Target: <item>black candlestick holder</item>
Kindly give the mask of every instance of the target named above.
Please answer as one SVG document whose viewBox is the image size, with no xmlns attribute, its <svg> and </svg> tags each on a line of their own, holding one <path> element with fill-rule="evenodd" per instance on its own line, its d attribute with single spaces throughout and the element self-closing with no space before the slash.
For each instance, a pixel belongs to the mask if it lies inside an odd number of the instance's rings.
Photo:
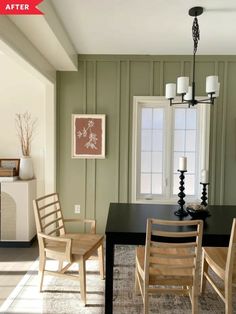
<svg viewBox="0 0 236 314">
<path fill-rule="evenodd" d="M 180 192 L 178 194 L 179 198 L 178 202 L 179 206 L 179 208 L 176 212 L 175 210 L 175 215 L 179 216 L 180 217 L 184 217 L 188 215 L 187 211 L 184 208 L 185 201 L 184 200 L 185 195 L 184 190 L 185 190 L 184 185 L 184 180 L 185 176 L 184 173 L 188 171 L 186 170 L 178 170 L 180 173 L 180 177 L 179 175 L 180 180 L 180 184 L 179 188 Z"/>
<path fill-rule="evenodd" d="M 201 205 L 202 205 L 206 207 L 208 205 L 207 202 L 207 198 L 208 200 L 207 195 L 207 185 L 208 187 L 209 183 L 204 183 L 200 182 L 200 183 L 203 187 L 202 191 L 202 195 L 201 199 L 202 199 Z"/>
</svg>

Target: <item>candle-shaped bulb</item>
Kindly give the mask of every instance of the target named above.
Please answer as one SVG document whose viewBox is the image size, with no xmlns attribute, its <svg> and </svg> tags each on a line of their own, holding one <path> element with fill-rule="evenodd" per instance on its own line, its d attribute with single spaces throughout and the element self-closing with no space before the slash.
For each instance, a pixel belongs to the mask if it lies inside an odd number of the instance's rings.
<svg viewBox="0 0 236 314">
<path fill-rule="evenodd" d="M 184 100 L 190 101 L 190 99 L 191 101 L 193 97 L 192 92 L 192 86 L 189 86 L 188 89 L 187 93 L 184 95 Z"/>
<path fill-rule="evenodd" d="M 205 184 L 209 183 L 208 170 L 204 169 L 201 171 L 201 183 Z"/>
<path fill-rule="evenodd" d="M 174 99 L 176 95 L 176 84 L 174 83 L 168 83 L 167 85 L 166 83 L 166 88 L 165 97 L 168 99 Z"/>
<path fill-rule="evenodd" d="M 182 171 L 186 171 L 187 169 L 187 157 L 183 157 L 185 156 L 179 158 L 179 170 Z"/>
<path fill-rule="evenodd" d="M 178 77 L 177 82 L 177 93 L 179 94 L 183 94 L 187 93 L 189 84 L 189 77 Z"/>
<path fill-rule="evenodd" d="M 218 76 L 208 76 L 206 79 L 206 93 L 215 93 L 218 89 Z"/>
</svg>

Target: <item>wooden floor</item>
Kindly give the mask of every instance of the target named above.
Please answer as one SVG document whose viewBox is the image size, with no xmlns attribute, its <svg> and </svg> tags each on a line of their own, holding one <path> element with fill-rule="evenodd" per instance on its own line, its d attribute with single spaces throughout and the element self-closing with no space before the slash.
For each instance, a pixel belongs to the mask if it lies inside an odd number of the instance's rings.
<svg viewBox="0 0 236 314">
<path fill-rule="evenodd" d="M 38 256 L 38 245 L 36 240 L 30 248 L 0 248 L 0 306 L 5 300 L 26 273 L 32 264 Z"/>
</svg>

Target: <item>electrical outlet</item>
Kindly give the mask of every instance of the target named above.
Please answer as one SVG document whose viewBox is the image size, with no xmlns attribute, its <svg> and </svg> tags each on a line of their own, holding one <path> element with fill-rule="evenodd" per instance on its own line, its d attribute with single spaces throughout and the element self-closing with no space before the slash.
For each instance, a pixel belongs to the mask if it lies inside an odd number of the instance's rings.
<svg viewBox="0 0 236 314">
<path fill-rule="evenodd" d="M 80 214 L 80 205 L 76 204 L 75 206 L 74 204 L 74 211 L 76 214 Z"/>
</svg>

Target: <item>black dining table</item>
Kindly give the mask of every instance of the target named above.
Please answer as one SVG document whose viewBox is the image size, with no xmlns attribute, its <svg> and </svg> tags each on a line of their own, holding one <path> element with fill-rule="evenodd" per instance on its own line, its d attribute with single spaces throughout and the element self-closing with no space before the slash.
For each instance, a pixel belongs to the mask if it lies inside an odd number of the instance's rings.
<svg viewBox="0 0 236 314">
<path fill-rule="evenodd" d="M 192 218 L 189 216 L 181 218 L 175 215 L 177 205 L 159 204 L 143 204 L 121 203 L 111 203 L 109 209 L 106 227 L 106 268 L 105 291 L 105 313 L 109 314 L 113 312 L 113 277 L 114 255 L 115 245 L 145 245 L 146 227 L 147 218 L 153 218 L 167 220 L 188 220 Z M 204 220 L 203 240 L 202 245 L 205 246 L 228 246 L 233 218 L 236 217 L 236 205 L 208 205 L 208 209 L 211 215 Z"/>
</svg>

